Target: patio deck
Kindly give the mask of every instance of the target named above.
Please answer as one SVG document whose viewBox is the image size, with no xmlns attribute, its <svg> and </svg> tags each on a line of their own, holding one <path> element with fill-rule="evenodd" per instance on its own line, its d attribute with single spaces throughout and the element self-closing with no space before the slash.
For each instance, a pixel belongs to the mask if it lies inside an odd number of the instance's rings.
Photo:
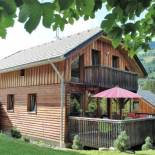
<svg viewBox="0 0 155 155">
<path fill-rule="evenodd" d="M 74 136 L 75 135 L 79 135 L 83 146 L 87 146 L 95 148 L 104 147 L 108 147 L 113 146 L 115 140 L 121 131 L 126 131 L 128 136 L 129 136 L 129 146 L 130 148 L 137 145 L 143 144 L 146 137 L 150 136 L 153 141 L 155 142 L 155 117 L 149 118 L 134 119 L 126 120 L 120 120 L 104 119 L 96 118 L 76 117 L 70 116 L 69 119 L 69 140 L 72 141 Z"/>
</svg>

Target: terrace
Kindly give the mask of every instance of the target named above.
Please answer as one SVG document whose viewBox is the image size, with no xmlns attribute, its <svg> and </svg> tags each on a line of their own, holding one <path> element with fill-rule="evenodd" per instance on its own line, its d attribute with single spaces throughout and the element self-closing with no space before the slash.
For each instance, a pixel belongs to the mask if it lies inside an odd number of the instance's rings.
<svg viewBox="0 0 155 155">
<path fill-rule="evenodd" d="M 84 146 L 92 147 L 94 148 L 105 147 L 109 147 L 113 146 L 115 138 L 116 139 L 117 138 L 121 131 L 126 131 L 127 135 L 129 136 L 129 140 L 128 144 L 130 148 L 139 145 L 143 144 L 146 137 L 150 136 L 153 141 L 155 142 L 155 133 L 154 135 L 155 127 L 155 118 L 153 115 L 145 113 L 137 113 L 136 110 L 138 108 L 138 104 L 137 99 L 131 100 L 121 100 L 120 105 L 115 99 L 111 99 L 111 102 L 109 99 L 102 101 L 102 99 L 97 99 L 96 102 L 96 110 L 95 108 L 93 115 L 92 113 L 92 109 L 90 113 L 88 111 L 84 111 L 80 113 L 77 115 L 77 113 L 73 113 L 68 117 L 69 127 L 69 136 L 68 134 L 69 142 L 73 140 L 74 135 L 79 135 L 80 138 L 83 145 Z M 130 95 L 134 98 L 138 97 L 138 95 L 134 93 L 133 92 L 134 97 L 133 95 L 128 93 L 128 98 Z M 101 111 L 101 105 L 105 112 Z M 121 106 L 122 102 L 123 102 L 124 106 Z M 124 94 L 126 90 L 120 95 Z M 124 89 L 120 89 L 121 92 Z M 110 91 L 108 95 L 111 94 Z M 99 93 L 98 96 L 102 93 Z M 94 100 L 92 103 L 94 104 Z M 118 89 L 120 88 L 115 88 Z"/>
<path fill-rule="evenodd" d="M 155 141 L 155 133 L 154 135 L 155 127 L 155 118 L 141 118 L 126 120 L 103 119 L 99 118 L 77 117 L 70 116 L 69 119 L 69 138 L 70 142 L 73 139 L 74 135 L 79 135 L 83 146 L 87 146 L 95 148 L 104 147 L 109 147 L 113 146 L 114 142 L 114 141 L 118 136 L 121 131 L 126 131 L 126 132 L 129 137 L 129 146 L 130 148 L 134 146 L 143 144 L 146 137 L 150 136 L 153 141 Z"/>
</svg>

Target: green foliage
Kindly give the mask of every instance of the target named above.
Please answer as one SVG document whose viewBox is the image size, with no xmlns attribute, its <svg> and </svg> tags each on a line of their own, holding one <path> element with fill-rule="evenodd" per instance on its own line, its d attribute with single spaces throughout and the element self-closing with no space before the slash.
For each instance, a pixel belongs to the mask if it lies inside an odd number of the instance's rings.
<svg viewBox="0 0 155 155">
<path fill-rule="evenodd" d="M 122 131 L 118 137 L 114 142 L 114 147 L 121 152 L 123 152 L 127 150 L 128 148 L 128 141 L 129 137 L 127 136 L 126 131 Z"/>
<path fill-rule="evenodd" d="M 0 154 L 3 155 L 120 155 L 120 152 L 116 151 L 108 151 L 88 150 L 79 150 L 73 151 L 60 149 L 56 149 L 44 147 L 40 147 L 36 145 L 30 143 L 26 143 L 20 140 L 13 139 L 7 136 L 0 134 Z M 146 151 L 137 151 L 136 150 L 135 155 L 154 155 L 155 153 L 155 151 L 153 150 L 150 150 Z M 129 155 L 129 153 L 124 153 L 121 155 Z"/>
<path fill-rule="evenodd" d="M 144 90 L 149 90 L 153 92 L 154 94 L 155 92 L 155 80 L 145 80 L 143 87 Z"/>
<path fill-rule="evenodd" d="M 81 109 L 79 101 L 74 97 L 75 98 L 71 99 L 71 103 L 70 101 L 71 107 L 71 115 L 79 115 L 81 113 Z"/>
<path fill-rule="evenodd" d="M 11 136 L 14 138 L 20 139 L 22 136 L 19 130 L 15 128 L 12 128 L 11 131 Z"/>
<path fill-rule="evenodd" d="M 41 20 L 44 26 L 48 28 L 52 27 L 54 31 L 59 27 L 62 31 L 65 25 L 69 23 L 72 24 L 81 17 L 88 21 L 91 18 L 95 18 L 95 14 L 98 10 L 102 8 L 103 5 L 107 7 L 108 13 L 101 23 L 102 28 L 112 40 L 112 44 L 116 47 L 120 44 L 123 39 L 125 49 L 129 50 L 131 55 L 134 55 L 137 50 L 141 47 L 145 50 L 149 50 L 149 43 L 155 35 L 155 31 L 154 27 L 155 21 L 155 0 L 119 0 L 121 1 L 113 0 L 54 0 L 50 2 L 35 0 L 4 0 L 0 2 L 0 36 L 4 38 L 6 35 L 6 29 L 11 26 L 13 26 L 14 20 L 16 16 L 16 11 L 19 7 L 19 14 L 17 14 L 19 21 L 23 23 L 26 30 L 30 33 L 37 27 Z M 136 18 L 140 16 L 142 18 Z"/>
<path fill-rule="evenodd" d="M 23 139 L 26 143 L 30 143 L 30 139 L 28 137 L 24 137 Z"/>
<path fill-rule="evenodd" d="M 142 150 L 147 150 L 152 149 L 153 145 L 152 146 L 152 141 L 150 137 L 146 137 L 145 142 L 146 143 L 142 145 Z"/>
<path fill-rule="evenodd" d="M 75 135 L 73 141 L 73 143 L 72 148 L 76 150 L 78 150 L 82 149 L 82 145 L 80 141 L 80 137 L 77 135 Z"/>
<path fill-rule="evenodd" d="M 97 104 L 95 99 L 91 99 L 88 105 L 88 112 L 92 112 L 92 113 L 96 111 L 97 109 Z"/>
</svg>

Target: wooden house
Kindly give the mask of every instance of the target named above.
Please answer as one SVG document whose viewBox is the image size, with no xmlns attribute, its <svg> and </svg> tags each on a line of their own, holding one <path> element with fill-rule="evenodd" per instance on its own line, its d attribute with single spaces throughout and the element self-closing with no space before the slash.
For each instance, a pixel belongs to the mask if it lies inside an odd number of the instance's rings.
<svg viewBox="0 0 155 155">
<path fill-rule="evenodd" d="M 80 101 L 80 107 L 82 110 L 83 116 L 87 109 L 88 95 L 113 87 L 117 85 L 121 87 L 137 93 L 138 87 L 138 77 L 145 77 L 147 74 L 143 66 L 136 55 L 132 58 L 130 58 L 127 52 L 121 46 L 115 50 L 112 46 L 111 42 L 103 33 L 99 27 L 94 29 L 79 33 L 35 47 L 21 51 L 4 58 L 5 59 L 0 60 L 0 104 L 1 102 L 0 111 L 0 126 L 1 130 L 8 130 L 12 127 L 17 127 L 21 132 L 24 135 L 39 139 L 43 139 L 62 146 L 64 144 L 68 141 L 69 130 L 70 124 L 68 124 L 68 116 L 72 113 L 71 100 L 72 98 L 76 98 L 76 100 Z"/>
<path fill-rule="evenodd" d="M 142 96 L 143 98 L 139 101 L 139 105 L 137 111 L 137 112 L 145 114 L 155 115 L 155 94 L 148 90 L 143 90 L 139 89 L 138 92 L 138 94 Z"/>
</svg>

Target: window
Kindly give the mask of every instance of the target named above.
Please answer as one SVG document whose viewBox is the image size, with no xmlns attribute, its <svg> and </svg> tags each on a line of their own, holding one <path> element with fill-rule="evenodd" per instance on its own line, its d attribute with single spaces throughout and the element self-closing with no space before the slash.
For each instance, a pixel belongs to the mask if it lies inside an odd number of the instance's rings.
<svg viewBox="0 0 155 155">
<path fill-rule="evenodd" d="M 83 72 L 84 66 L 83 68 L 84 62 L 84 58 L 82 54 L 81 56 L 80 56 L 76 59 L 75 59 L 71 65 L 71 75 L 72 81 L 76 82 L 80 82 L 79 81 L 82 77 L 83 76 Z"/>
<path fill-rule="evenodd" d="M 80 76 L 80 71 L 79 60 L 79 56 L 76 60 L 75 59 L 71 65 L 71 76 L 74 78 L 79 78 Z"/>
<path fill-rule="evenodd" d="M 139 102 L 138 101 L 134 101 L 133 104 L 133 110 L 136 111 L 139 109 Z"/>
<path fill-rule="evenodd" d="M 25 76 L 25 69 L 21 69 L 23 70 L 20 70 L 20 76 Z"/>
<path fill-rule="evenodd" d="M 81 115 L 82 103 L 83 97 L 82 99 L 82 94 L 80 93 L 72 93 L 70 97 L 70 104 L 71 102 L 70 107 L 70 115 L 73 116 L 80 116 Z"/>
<path fill-rule="evenodd" d="M 128 71 L 129 71 L 128 67 L 126 66 L 125 65 L 125 70 Z"/>
<path fill-rule="evenodd" d="M 13 111 L 14 109 L 14 95 L 13 94 L 9 94 L 7 97 L 7 110 L 9 111 Z"/>
<path fill-rule="evenodd" d="M 27 110 L 30 112 L 36 112 L 37 110 L 37 99 L 36 94 L 29 94 L 28 97 L 28 105 Z"/>
<path fill-rule="evenodd" d="M 112 56 L 112 67 L 115 68 L 119 68 L 119 57 L 117 56 Z"/>
<path fill-rule="evenodd" d="M 100 65 L 100 51 L 98 51 L 93 49 L 92 52 L 92 65 L 96 66 L 94 65 Z"/>
</svg>

